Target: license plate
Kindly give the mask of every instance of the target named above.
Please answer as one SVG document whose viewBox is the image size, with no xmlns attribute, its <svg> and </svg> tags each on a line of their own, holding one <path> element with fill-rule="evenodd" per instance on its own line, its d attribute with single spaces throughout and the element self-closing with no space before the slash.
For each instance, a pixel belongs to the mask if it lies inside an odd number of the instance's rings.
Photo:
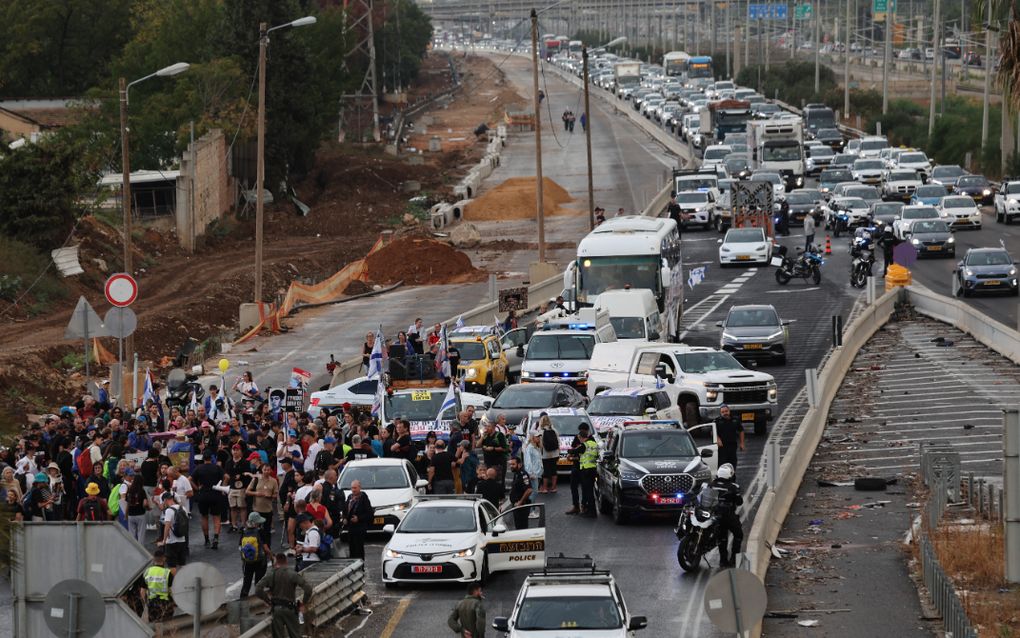
<svg viewBox="0 0 1020 638">
<path fill-rule="evenodd" d="M 996 286 L 1001 285 L 1001 281 L 994 280 L 992 281 L 987 281 L 983 282 L 983 285 L 992 286 Z"/>
<path fill-rule="evenodd" d="M 374 517 L 373 522 L 374 525 L 383 525 L 385 521 L 384 517 Z"/>
<path fill-rule="evenodd" d="M 748 255 L 739 255 L 738 257 L 737 255 L 737 260 L 743 261 L 744 260 L 749 260 L 752 258 Z"/>
<path fill-rule="evenodd" d="M 747 343 L 749 344 L 744 344 L 743 347 L 746 350 L 759 350 L 763 348 L 763 344 L 751 343 Z"/>
<path fill-rule="evenodd" d="M 781 267 L 783 263 L 783 261 L 782 257 L 772 257 L 771 261 L 771 265 L 777 267 Z"/>
<path fill-rule="evenodd" d="M 927 249 L 929 251 L 941 251 L 943 247 L 941 246 L 928 246 Z"/>
<path fill-rule="evenodd" d="M 682 503 L 681 499 L 676 497 L 661 497 L 656 501 L 660 504 L 665 505 L 674 505 Z"/>
<path fill-rule="evenodd" d="M 572 462 L 568 459 L 564 458 L 560 458 L 558 461 L 558 465 L 572 465 Z"/>
<path fill-rule="evenodd" d="M 755 414 L 752 412 L 745 412 L 741 413 L 741 420 L 744 421 L 754 421 L 755 419 Z"/>
<path fill-rule="evenodd" d="M 414 565 L 410 568 L 412 573 L 437 574 L 442 573 L 442 565 Z"/>
</svg>

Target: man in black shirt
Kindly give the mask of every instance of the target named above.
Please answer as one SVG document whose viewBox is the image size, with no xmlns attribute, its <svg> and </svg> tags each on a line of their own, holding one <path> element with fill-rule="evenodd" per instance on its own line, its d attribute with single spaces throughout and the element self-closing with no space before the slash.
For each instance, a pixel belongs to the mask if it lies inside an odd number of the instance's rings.
<svg viewBox="0 0 1020 638">
<path fill-rule="evenodd" d="M 509 448 L 506 437 L 503 433 L 497 430 L 494 423 L 490 421 L 487 424 L 481 441 L 481 445 L 483 452 L 483 460 L 487 468 L 494 468 L 497 472 L 497 477 L 501 482 L 505 476 L 505 466 L 507 454 Z"/>
<path fill-rule="evenodd" d="M 436 450 L 429 464 L 428 471 L 428 479 L 433 494 L 454 494 L 454 485 L 453 470 L 455 463 L 453 455 L 448 451 L 444 440 L 438 439 L 435 444 Z"/>
<path fill-rule="evenodd" d="M 413 463 L 417 457 L 417 451 L 414 446 L 410 435 L 409 422 L 405 420 L 397 420 L 396 423 L 395 441 L 390 448 L 393 457 L 404 458 Z"/>
<path fill-rule="evenodd" d="M 214 456 L 207 454 L 195 456 L 196 463 L 201 462 L 192 473 L 191 478 L 194 487 L 197 491 L 195 498 L 201 517 L 201 525 L 205 541 L 205 547 L 210 547 L 209 528 L 209 519 L 212 518 L 214 535 L 211 546 L 212 549 L 218 549 L 219 537 L 221 526 L 221 500 L 220 495 L 214 488 L 222 483 L 224 476 L 224 470 L 213 462 Z"/>
<path fill-rule="evenodd" d="M 529 510 L 521 507 L 528 504 L 531 491 L 530 477 L 523 469 L 521 458 L 515 456 L 510 459 L 510 468 L 512 472 L 512 478 L 509 496 L 511 508 L 519 508 L 514 511 L 514 521 L 516 530 L 527 529 Z"/>
<path fill-rule="evenodd" d="M 352 448 L 347 454 L 345 458 L 345 463 L 352 461 L 362 460 L 366 459 L 377 458 L 376 453 L 372 450 L 370 441 L 362 439 L 361 435 L 354 435 L 352 439 Z"/>
<path fill-rule="evenodd" d="M 743 426 L 740 420 L 732 415 L 729 407 L 725 404 L 720 407 L 720 416 L 714 420 L 718 447 L 718 460 L 719 466 L 729 462 L 735 469 L 737 465 L 737 450 L 743 451 L 745 447 Z"/>
<path fill-rule="evenodd" d="M 320 475 L 324 475 L 327 470 L 332 469 L 336 469 L 338 465 L 338 461 L 336 457 L 336 439 L 332 436 L 328 436 L 323 439 L 323 447 L 315 457 L 314 466 L 315 471 Z"/>
<path fill-rule="evenodd" d="M 244 455 L 242 445 L 234 444 L 231 448 L 231 454 L 224 465 L 225 474 L 229 476 L 228 504 L 230 511 L 230 532 L 240 532 L 245 524 L 247 504 L 245 492 L 252 478 L 252 467 Z"/>
<path fill-rule="evenodd" d="M 478 482 L 476 489 L 476 493 L 481 495 L 498 509 L 505 493 L 504 485 L 497 480 L 497 472 L 495 468 L 488 468 L 486 471 L 486 478 Z"/>
</svg>

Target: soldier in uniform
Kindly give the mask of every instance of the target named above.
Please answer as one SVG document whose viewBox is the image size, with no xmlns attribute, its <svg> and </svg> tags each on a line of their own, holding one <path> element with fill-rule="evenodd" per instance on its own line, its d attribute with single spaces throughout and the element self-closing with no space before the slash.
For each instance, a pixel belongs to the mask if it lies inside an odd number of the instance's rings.
<svg viewBox="0 0 1020 638">
<path fill-rule="evenodd" d="M 271 606 L 272 638 L 301 638 L 301 630 L 298 614 L 310 600 L 312 593 L 312 587 L 305 578 L 287 565 L 287 555 L 281 552 L 274 556 L 274 569 L 257 583 L 255 590 L 256 594 Z M 296 591 L 299 586 L 303 593 L 302 603 L 296 603 Z"/>
</svg>

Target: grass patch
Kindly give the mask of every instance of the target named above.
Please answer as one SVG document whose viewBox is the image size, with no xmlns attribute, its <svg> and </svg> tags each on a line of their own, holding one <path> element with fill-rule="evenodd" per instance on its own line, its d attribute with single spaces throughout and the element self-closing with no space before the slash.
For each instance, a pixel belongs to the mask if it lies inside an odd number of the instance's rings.
<svg viewBox="0 0 1020 638">
<path fill-rule="evenodd" d="M 16 301 L 30 286 L 32 304 L 29 308 L 30 312 L 33 306 L 38 306 L 38 312 L 45 312 L 52 301 L 67 297 L 67 290 L 53 265 L 49 255 L 26 243 L 6 237 L 0 237 L 0 299 L 10 302 Z M 36 278 L 45 270 L 47 271 L 36 282 Z"/>
<path fill-rule="evenodd" d="M 70 372 L 84 369 L 84 354 L 79 352 L 72 352 L 63 356 L 54 366 L 55 367 Z"/>
</svg>

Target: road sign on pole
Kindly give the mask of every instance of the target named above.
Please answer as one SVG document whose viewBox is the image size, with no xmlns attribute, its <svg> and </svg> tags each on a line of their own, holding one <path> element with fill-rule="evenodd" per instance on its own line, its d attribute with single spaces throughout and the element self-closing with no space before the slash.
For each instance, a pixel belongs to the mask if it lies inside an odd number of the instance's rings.
<svg viewBox="0 0 1020 638">
<path fill-rule="evenodd" d="M 65 339 L 82 339 L 84 343 L 85 379 L 87 389 L 90 381 L 89 349 L 89 339 L 106 335 L 103 324 L 98 315 L 84 296 L 80 297 L 65 331 Z"/>
<path fill-rule="evenodd" d="M 115 307 L 109 309 L 104 317 L 104 325 L 108 335 L 118 338 L 118 374 L 114 375 L 113 394 L 120 400 L 122 405 L 129 405 L 122 400 L 125 394 L 123 386 L 124 366 L 123 340 L 134 332 L 137 327 L 137 318 L 133 310 L 128 307 Z"/>
<path fill-rule="evenodd" d="M 745 631 L 750 630 L 763 617 L 767 603 L 767 594 L 764 586 L 757 576 L 746 570 L 730 568 L 715 574 L 708 582 L 704 591 L 703 602 L 705 610 L 711 621 L 723 632 L 735 632 L 742 637 Z"/>
<path fill-rule="evenodd" d="M 813 6 L 809 3 L 795 5 L 795 20 L 809 20 L 813 18 Z"/>
<path fill-rule="evenodd" d="M 46 596 L 44 618 L 47 626 L 56 636 L 74 636 L 78 638 L 93 638 L 102 628 L 107 614 L 103 599 L 98 590 L 87 582 L 75 579 L 69 579 L 57 583 Z"/>
<path fill-rule="evenodd" d="M 126 273 L 117 273 L 109 277 L 105 285 L 104 289 L 107 300 L 114 306 L 119 307 L 126 307 L 132 304 L 137 297 L 138 291 L 138 287 L 137 283 L 133 277 Z"/>
</svg>

